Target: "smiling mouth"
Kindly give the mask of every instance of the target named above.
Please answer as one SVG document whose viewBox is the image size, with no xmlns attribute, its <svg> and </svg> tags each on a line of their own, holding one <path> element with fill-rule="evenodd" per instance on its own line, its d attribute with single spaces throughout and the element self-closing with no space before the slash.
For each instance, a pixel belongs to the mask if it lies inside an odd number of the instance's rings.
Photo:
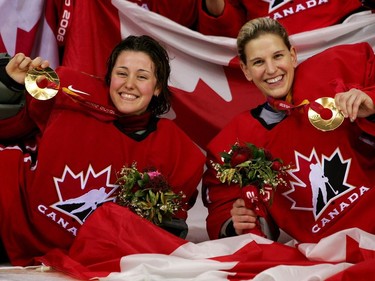
<svg viewBox="0 0 375 281">
<path fill-rule="evenodd" d="M 283 76 L 281 75 L 279 76 L 278 76 L 274 78 L 266 79 L 265 81 L 267 82 L 265 83 L 272 84 L 276 83 L 282 80 L 283 78 Z"/>
<path fill-rule="evenodd" d="M 120 93 L 120 95 L 123 100 L 127 100 L 132 101 L 137 99 L 139 97 L 137 96 L 132 94 L 122 93 L 124 92 Z"/>
</svg>

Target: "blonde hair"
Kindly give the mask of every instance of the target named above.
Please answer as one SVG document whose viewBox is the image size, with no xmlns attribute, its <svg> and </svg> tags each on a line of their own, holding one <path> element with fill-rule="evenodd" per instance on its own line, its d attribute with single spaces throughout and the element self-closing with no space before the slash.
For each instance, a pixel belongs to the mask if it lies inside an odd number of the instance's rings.
<svg viewBox="0 0 375 281">
<path fill-rule="evenodd" d="M 249 21 L 242 26 L 237 37 L 237 50 L 239 58 L 245 65 L 247 60 L 246 55 L 244 50 L 247 43 L 252 40 L 257 38 L 262 35 L 270 33 L 281 37 L 286 46 L 290 50 L 292 46 L 290 42 L 288 34 L 285 28 L 277 21 L 268 17 L 261 17 Z"/>
</svg>

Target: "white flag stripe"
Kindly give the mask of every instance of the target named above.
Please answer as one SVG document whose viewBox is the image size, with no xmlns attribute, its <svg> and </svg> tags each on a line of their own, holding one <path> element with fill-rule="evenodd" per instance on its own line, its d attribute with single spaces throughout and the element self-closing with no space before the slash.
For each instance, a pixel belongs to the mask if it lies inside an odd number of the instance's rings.
<svg viewBox="0 0 375 281">
<path fill-rule="evenodd" d="M 106 278 L 102 278 L 99 280 L 151 280 L 156 281 L 171 280 L 175 281 L 182 280 L 218 280 L 216 281 L 227 280 L 228 272 L 222 271 L 232 269 L 236 264 L 236 262 L 229 262 L 225 263 L 207 259 L 199 260 L 191 260 L 169 255 L 147 254 L 140 254 L 138 255 L 130 255 L 121 259 L 121 273 L 112 273 Z"/>
<path fill-rule="evenodd" d="M 346 260 L 346 243 L 347 237 L 351 237 L 354 240 L 358 242 L 360 248 L 375 251 L 375 235 L 368 233 L 356 228 L 352 228 L 338 232 L 335 234 L 322 239 L 319 243 L 315 244 L 311 243 L 304 243 L 298 246 L 299 250 L 307 257 L 312 260 L 318 261 L 337 262 L 341 262 Z"/>
<path fill-rule="evenodd" d="M 311 266 L 279 266 L 271 268 L 262 272 L 255 277 L 252 281 L 323 281 L 327 278 L 351 266 L 351 264 L 347 263 L 334 264 L 336 265 L 328 264 L 323 264 Z"/>
<path fill-rule="evenodd" d="M 249 243 L 254 241 L 258 244 L 271 244 L 274 242 L 256 235 L 251 234 L 242 235 L 233 237 L 229 237 L 215 240 L 206 241 L 199 243 L 194 244 L 190 242 L 183 245 L 174 251 L 172 255 L 186 258 L 195 259 L 210 258 L 232 254 L 239 250 L 243 247 Z"/>
<path fill-rule="evenodd" d="M 190 242 L 181 246 L 170 255 L 150 254 L 138 254 L 126 256 L 121 259 L 121 273 L 111 273 L 108 277 L 99 279 L 108 281 L 127 280 L 132 276 L 132 280 L 192 280 L 196 281 L 217 280 L 227 280 L 228 276 L 233 274 L 233 272 L 222 272 L 231 269 L 236 265 L 236 262 L 218 262 L 207 259 L 222 256 L 229 255 L 234 253 L 247 244 L 254 241 L 258 244 L 271 244 L 275 242 L 255 235 L 250 234 L 222 239 L 207 241 L 195 244 Z M 356 228 L 352 228 L 339 232 L 328 237 L 315 244 L 313 243 L 305 243 L 298 245 L 298 249 L 307 257 L 312 261 L 322 261 L 323 263 L 318 265 L 308 266 L 281 265 L 270 268 L 258 274 L 253 280 L 256 281 L 302 281 L 307 280 L 322 281 L 352 266 L 352 264 L 345 262 L 346 242 L 346 237 L 350 237 L 354 240 L 357 241 L 361 248 L 375 251 L 375 236 Z M 340 262 L 336 264 L 332 264 L 329 262 Z"/>
</svg>

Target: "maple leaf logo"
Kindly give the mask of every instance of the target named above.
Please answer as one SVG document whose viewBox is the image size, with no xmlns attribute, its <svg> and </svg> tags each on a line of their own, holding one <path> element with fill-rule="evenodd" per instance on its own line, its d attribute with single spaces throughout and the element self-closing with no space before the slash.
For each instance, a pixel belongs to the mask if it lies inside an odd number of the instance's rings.
<svg viewBox="0 0 375 281">
<path fill-rule="evenodd" d="M 99 206 L 105 202 L 114 201 L 115 197 L 112 195 L 118 186 L 110 183 L 111 166 L 110 166 L 97 173 L 93 169 L 90 164 L 85 176 L 83 172 L 76 174 L 67 166 L 65 168 L 61 178 L 54 178 L 55 185 L 59 200 L 59 201 L 52 205 L 51 207 L 75 219 L 82 224 L 89 215 Z"/>
<path fill-rule="evenodd" d="M 346 182 L 350 168 L 350 160 L 344 160 L 339 149 L 337 149 L 328 157 L 322 154 L 322 159 L 319 159 L 314 148 L 309 156 L 303 155 L 295 151 L 296 168 L 289 171 L 291 177 L 290 184 L 292 189 L 282 194 L 292 202 L 291 209 L 311 211 L 314 215 L 316 221 L 332 201 L 345 194 L 356 187 L 354 187 Z"/>
<path fill-rule="evenodd" d="M 288 3 L 288 2 L 292 2 L 292 0 L 262 0 L 265 2 L 270 3 L 269 8 L 268 14 L 269 13 L 270 13 L 276 10 L 282 6 Z"/>
</svg>

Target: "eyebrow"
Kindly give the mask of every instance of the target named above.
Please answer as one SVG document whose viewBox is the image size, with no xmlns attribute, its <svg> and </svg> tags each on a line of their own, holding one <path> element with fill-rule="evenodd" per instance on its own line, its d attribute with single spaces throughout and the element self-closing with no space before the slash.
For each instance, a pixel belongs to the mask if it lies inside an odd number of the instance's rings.
<svg viewBox="0 0 375 281">
<path fill-rule="evenodd" d="M 144 69 L 138 69 L 137 72 L 143 72 L 152 73 L 152 71 Z M 128 67 L 124 66 L 119 66 L 115 68 L 121 69 L 128 70 Z"/>
<path fill-rule="evenodd" d="M 281 53 L 283 53 L 287 50 L 283 49 L 280 49 L 282 50 L 278 50 L 273 53 L 273 55 L 279 54 Z M 250 62 L 252 62 L 258 60 L 262 60 L 264 59 L 260 57 L 256 57 L 252 59 L 247 60 Z"/>
</svg>

